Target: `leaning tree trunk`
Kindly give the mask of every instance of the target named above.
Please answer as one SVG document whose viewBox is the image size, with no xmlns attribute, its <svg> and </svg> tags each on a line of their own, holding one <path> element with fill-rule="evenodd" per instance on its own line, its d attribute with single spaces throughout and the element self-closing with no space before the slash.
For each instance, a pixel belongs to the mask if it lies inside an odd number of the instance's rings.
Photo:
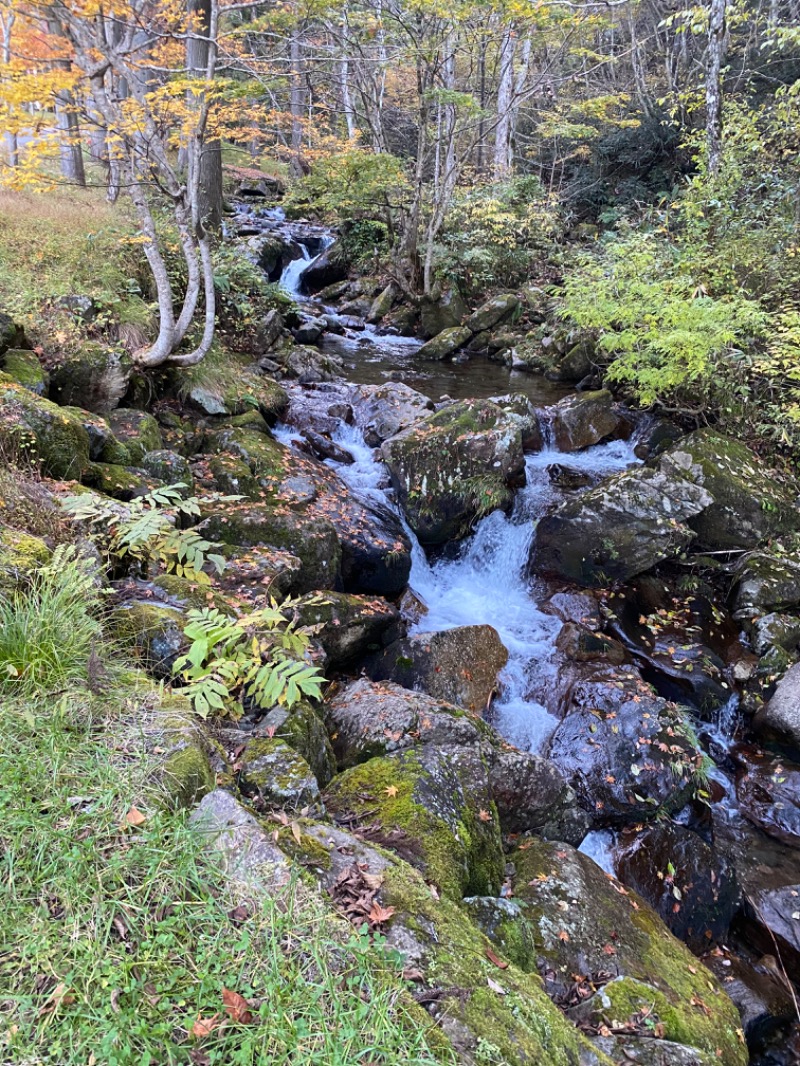
<svg viewBox="0 0 800 1066">
<path fill-rule="evenodd" d="M 706 132 L 708 167 L 709 174 L 714 177 L 719 173 L 722 157 L 723 134 L 721 72 L 725 49 L 727 0 L 711 0 L 709 19 L 708 48 L 706 68 Z"/>
</svg>

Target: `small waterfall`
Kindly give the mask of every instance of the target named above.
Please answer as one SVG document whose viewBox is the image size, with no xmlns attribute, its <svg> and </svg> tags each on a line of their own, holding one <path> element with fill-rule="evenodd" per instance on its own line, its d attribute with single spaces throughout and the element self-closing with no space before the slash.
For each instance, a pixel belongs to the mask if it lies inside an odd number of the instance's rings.
<svg viewBox="0 0 800 1066">
<path fill-rule="evenodd" d="M 559 497 L 547 474 L 547 467 L 558 459 L 577 469 L 606 475 L 637 463 L 630 444 L 616 441 L 567 456 L 550 446 L 526 458 L 526 486 L 518 491 L 511 515 L 495 511 L 480 521 L 472 537 L 463 543 L 458 558 L 429 561 L 413 533 L 407 528 L 412 544 L 412 568 L 409 585 L 428 607 L 428 612 L 413 631 L 427 632 L 483 623 L 494 626 L 509 653 L 509 661 L 501 676 L 502 691 L 492 708 L 497 728 L 511 743 L 525 750 L 541 751 L 557 723 L 542 705 L 546 688 L 554 673 L 553 651 L 562 622 L 538 608 L 531 585 L 525 576 L 536 522 Z M 335 469 L 356 494 L 386 500 L 382 487 L 385 473 L 356 427 L 342 425 L 334 438 L 355 456 L 356 463 Z"/>
<path fill-rule="evenodd" d="M 302 256 L 290 262 L 282 272 L 279 282 L 280 287 L 287 293 L 294 296 L 301 296 L 300 279 L 303 272 L 313 260 L 306 245 L 299 243 Z"/>
</svg>

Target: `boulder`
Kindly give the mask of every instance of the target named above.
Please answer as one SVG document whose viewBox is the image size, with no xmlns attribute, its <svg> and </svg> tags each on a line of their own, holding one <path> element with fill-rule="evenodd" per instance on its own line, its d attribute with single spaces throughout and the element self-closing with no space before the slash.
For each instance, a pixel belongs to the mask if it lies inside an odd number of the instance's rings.
<svg viewBox="0 0 800 1066">
<path fill-rule="evenodd" d="M 413 692 L 393 683 L 374 683 L 362 678 L 339 691 L 325 704 L 325 718 L 340 767 L 346 768 L 379 756 L 405 751 L 420 743 L 444 747 L 478 744 L 483 741 L 490 742 L 494 733 L 481 717 L 422 693 Z"/>
<path fill-rule="evenodd" d="M 371 447 L 378 447 L 386 440 L 409 428 L 429 415 L 435 407 L 429 398 L 401 382 L 389 382 L 384 384 L 357 386 L 351 399 L 353 419 L 364 435 L 365 442 Z"/>
<path fill-rule="evenodd" d="M 298 344 L 305 345 L 316 344 L 327 328 L 327 323 L 325 319 L 321 317 L 313 317 L 302 320 L 300 324 L 293 332 L 295 339 Z"/>
<path fill-rule="evenodd" d="M 243 792 L 250 796 L 256 796 L 262 805 L 295 811 L 317 802 L 319 795 L 318 783 L 309 765 L 303 757 L 286 743 L 276 737 L 252 739 L 248 742 L 239 760 L 238 783 Z"/>
<path fill-rule="evenodd" d="M 695 953 L 700 953 L 724 939 L 740 903 L 740 893 L 735 873 L 727 860 L 691 830 L 668 820 L 663 820 L 639 832 L 624 835 L 615 855 L 616 874 L 627 887 L 632 888 L 650 904 L 671 931 Z"/>
<path fill-rule="evenodd" d="M 171 485 L 183 484 L 183 495 L 187 497 L 193 495 L 194 481 L 191 467 L 187 459 L 172 450 L 161 449 L 145 453 L 141 460 L 141 468 L 158 481 Z"/>
<path fill-rule="evenodd" d="M 493 329 L 497 326 L 508 321 L 517 314 L 521 306 L 520 298 L 514 294 L 500 294 L 488 300 L 465 319 L 464 325 L 472 334 L 476 334 Z"/>
<path fill-rule="evenodd" d="M 773 612 L 757 618 L 751 623 L 749 630 L 753 648 L 760 657 L 766 654 L 773 648 L 779 648 L 789 652 L 795 652 L 800 644 L 800 620 L 797 616 Z"/>
<path fill-rule="evenodd" d="M 420 690 L 435 698 L 478 712 L 486 709 L 498 687 L 498 675 L 508 661 L 508 653 L 495 630 L 487 625 L 457 627 L 442 631 L 416 634 L 390 644 L 382 651 L 371 656 L 364 665 L 365 673 L 375 681 L 392 681 L 411 689 Z"/>
<path fill-rule="evenodd" d="M 189 640 L 183 635 L 186 623 L 184 609 L 164 596 L 161 600 L 146 598 L 132 598 L 114 608 L 110 613 L 109 626 L 115 638 L 139 658 L 143 666 L 156 678 L 167 680 L 172 679 L 174 662 L 189 649 Z"/>
<path fill-rule="evenodd" d="M 533 753 L 513 750 L 500 750 L 495 753 L 490 770 L 490 787 L 504 834 L 532 834 L 550 840 L 561 840 L 578 846 L 588 831 L 591 820 L 589 815 L 580 807 L 574 790 L 568 785 L 560 771 L 550 762 Z"/>
<path fill-rule="evenodd" d="M 144 736 L 151 759 L 156 764 L 150 776 L 169 809 L 190 810 L 216 787 L 215 765 L 217 753 L 206 732 L 195 716 L 190 701 L 180 693 L 163 691 L 154 709 L 138 724 Z"/>
<path fill-rule="evenodd" d="M 147 452 L 157 451 L 165 447 L 158 423 L 152 415 L 138 410 L 126 408 L 118 408 L 109 414 L 109 423 L 114 435 L 129 451 L 131 463 L 139 464 Z"/>
<path fill-rule="evenodd" d="M 336 772 L 335 756 L 323 721 L 307 700 L 301 700 L 290 709 L 277 705 L 261 718 L 255 731 L 257 735 L 273 736 L 282 741 L 302 756 L 311 769 L 320 787 L 325 787 Z"/>
<path fill-rule="evenodd" d="M 111 350 L 97 343 L 87 342 L 78 350 L 68 355 L 50 370 L 50 396 L 60 404 L 67 406 L 75 405 L 100 414 L 107 414 L 117 408 L 128 389 L 133 371 L 133 361 L 125 351 Z"/>
<path fill-rule="evenodd" d="M 421 334 L 426 340 L 434 337 L 446 329 L 460 326 L 468 313 L 468 309 L 459 291 L 456 287 L 445 288 L 440 294 L 435 292 L 429 297 L 422 297 L 419 309 Z"/>
<path fill-rule="evenodd" d="M 446 329 L 421 346 L 417 354 L 420 359 L 430 361 L 441 361 L 456 353 L 468 343 L 472 336 L 472 331 L 467 328 L 458 326 Z"/>
<path fill-rule="evenodd" d="M 382 599 L 361 597 L 344 593 L 328 592 L 323 595 L 313 595 L 302 598 L 294 605 L 294 612 L 301 625 L 321 627 L 315 638 L 325 651 L 329 666 L 338 667 L 382 647 L 396 638 L 400 628 L 400 617 L 397 608 Z"/>
<path fill-rule="evenodd" d="M 32 351 L 23 349 L 8 349 L 0 358 L 0 370 L 13 381 L 23 386 L 39 396 L 46 396 L 49 388 L 49 375 L 45 370 L 36 354 Z"/>
<path fill-rule="evenodd" d="M 387 441 L 382 445 L 382 456 L 388 467 L 393 486 L 410 525 L 424 545 L 440 544 L 467 535 L 476 519 L 493 510 L 511 508 L 514 487 L 524 483 L 525 470 L 521 430 L 517 421 L 496 404 L 486 400 L 471 400 L 451 404 Z"/>
<path fill-rule="evenodd" d="M 683 439 L 662 454 L 658 462 L 659 468 L 671 478 L 681 477 L 704 489 L 712 498 L 711 504 L 689 520 L 696 534 L 698 547 L 703 550 L 746 549 L 753 548 L 763 539 L 797 528 L 798 519 L 791 492 L 778 481 L 746 445 L 709 429 L 702 429 Z"/>
<path fill-rule="evenodd" d="M 719 981 L 723 982 L 726 992 L 738 1009 L 748 1044 L 751 1048 L 767 1039 L 783 1025 L 797 1016 L 790 991 L 778 967 L 771 967 L 769 956 L 756 966 L 724 949 L 717 949 L 702 959 L 704 963 Z"/>
<path fill-rule="evenodd" d="M 569 660 L 576 662 L 588 662 L 599 661 L 620 665 L 626 660 L 626 651 L 622 644 L 610 637 L 599 633 L 573 622 L 565 622 L 556 639 L 556 649 Z"/>
<path fill-rule="evenodd" d="M 390 282 L 375 298 L 371 306 L 366 320 L 371 323 L 378 323 L 389 313 L 398 295 L 398 289 L 394 282 Z"/>
<path fill-rule="evenodd" d="M 50 560 L 52 553 L 50 548 L 41 538 L 0 523 L 0 595 L 11 595 L 18 588 L 25 585 L 38 570 Z"/>
<path fill-rule="evenodd" d="M 57 479 L 79 479 L 90 464 L 90 439 L 84 418 L 70 409 L 65 409 L 33 393 L 0 373 L 0 442 L 8 456 L 25 455 L 40 462 L 44 473 Z"/>
<path fill-rule="evenodd" d="M 313 294 L 335 283 L 346 280 L 349 268 L 346 256 L 340 243 L 336 241 L 327 248 L 304 269 L 300 277 L 300 283 L 301 291 L 308 294 Z"/>
<path fill-rule="evenodd" d="M 521 393 L 510 393 L 505 395 L 490 397 L 491 401 L 501 408 L 512 423 L 516 422 L 519 426 L 522 436 L 523 451 L 528 452 L 537 452 L 543 447 L 542 416 L 541 411 L 534 407 L 529 398 Z"/>
<path fill-rule="evenodd" d="M 744 771 L 737 777 L 736 795 L 741 813 L 763 832 L 794 848 L 800 848 L 800 765 L 757 750 L 753 751 L 738 752 Z"/>
<path fill-rule="evenodd" d="M 597 1031 L 603 1027 L 637 1038 L 642 1032 L 694 1051 L 694 1058 L 670 1057 L 654 1060 L 666 1064 L 689 1062 L 710 1066 L 717 1061 L 744 1066 L 748 1060 L 747 1049 L 738 1037 L 739 1019 L 735 1007 L 710 972 L 673 936 L 645 901 L 602 871 L 591 859 L 563 843 L 549 843 L 533 838 L 509 856 L 514 869 L 513 896 L 510 900 L 469 899 L 465 904 L 495 945 L 500 956 L 526 971 L 543 974 L 546 990 L 566 1007 L 567 1015 Z M 625 1054 L 622 1061 L 654 1061 Z"/>
<path fill-rule="evenodd" d="M 260 372 L 258 366 L 241 367 L 232 361 L 228 374 L 217 379 L 187 386 L 186 394 L 189 402 L 207 415 L 234 416 L 257 410 L 270 426 L 282 416 L 288 404 L 288 398 L 283 387 L 274 380 Z"/>
<path fill-rule="evenodd" d="M 611 581 L 626 581 L 682 551 L 694 540 L 695 532 L 688 522 L 712 503 L 712 497 L 704 488 L 680 477 L 669 476 L 664 471 L 647 468 L 635 468 L 606 478 L 601 484 L 579 496 L 568 500 L 554 514 L 545 516 L 537 525 L 532 547 L 532 564 L 538 570 L 586 586 L 601 586 Z"/>
<path fill-rule="evenodd" d="M 329 437 L 309 429 L 302 431 L 302 435 L 311 453 L 317 458 L 324 461 L 328 459 L 341 465 L 352 465 L 355 461 L 353 454 L 335 442 Z"/>
<path fill-rule="evenodd" d="M 148 474 L 144 469 L 126 467 L 118 463 L 90 463 L 83 475 L 84 481 L 107 496 L 126 502 L 148 494 L 164 483 Z"/>
<path fill-rule="evenodd" d="M 629 427 L 628 421 L 615 407 L 611 393 L 605 390 L 571 395 L 545 411 L 552 428 L 553 441 L 560 452 L 579 451 L 607 440 L 623 436 Z"/>
<path fill-rule="evenodd" d="M 326 807 L 338 821 L 357 826 L 370 840 L 385 845 L 417 868 L 443 895 L 458 901 L 466 894 L 499 894 L 504 868 L 499 821 L 489 788 L 487 765 L 476 747 L 426 745 L 372 759 L 335 776 L 324 795 Z"/>
<path fill-rule="evenodd" d="M 21 349 L 27 347 L 27 340 L 22 326 L 16 323 L 9 315 L 4 312 L 0 311 L 0 355 L 10 349 Z"/>
<path fill-rule="evenodd" d="M 624 672 L 589 664 L 581 667 L 572 666 L 565 704 L 561 709 L 563 720 L 553 733 L 547 755 L 576 792 L 583 807 L 591 814 L 596 825 L 616 825 L 647 820 L 682 807 L 694 792 L 706 771 L 705 755 L 680 708 L 655 695 L 635 669 L 629 668 Z"/>
<path fill-rule="evenodd" d="M 745 620 L 777 610 L 800 608 L 800 557 L 793 543 L 789 551 L 780 550 L 781 544 L 776 544 L 770 549 L 747 554 L 735 569 L 736 581 L 734 599 L 734 609 L 738 618 Z"/>
<path fill-rule="evenodd" d="M 774 694 L 768 702 L 756 715 L 753 724 L 755 730 L 769 739 L 773 739 L 795 751 L 800 759 L 800 664 L 795 664 L 786 674 L 778 684 Z"/>
</svg>

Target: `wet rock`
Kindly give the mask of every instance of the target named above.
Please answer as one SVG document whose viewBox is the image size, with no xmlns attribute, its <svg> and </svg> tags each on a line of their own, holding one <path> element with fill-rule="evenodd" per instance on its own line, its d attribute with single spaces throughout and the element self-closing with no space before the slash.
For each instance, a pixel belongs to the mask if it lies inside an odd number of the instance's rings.
<svg viewBox="0 0 800 1066">
<path fill-rule="evenodd" d="M 567 622 L 562 628 L 556 640 L 556 649 L 569 659 L 578 662 L 604 661 L 620 666 L 627 658 L 625 649 L 621 643 L 608 636 L 596 633 L 589 629 L 572 622 Z"/>
<path fill-rule="evenodd" d="M 493 329 L 499 325 L 512 319 L 519 311 L 521 304 L 520 298 L 515 294 L 500 294 L 487 301 L 464 320 L 464 325 L 472 334 L 476 334 Z"/>
<path fill-rule="evenodd" d="M 508 653 L 495 630 L 487 625 L 457 627 L 438 632 L 422 633 L 396 641 L 379 654 L 371 656 L 364 665 L 365 672 L 375 681 L 392 681 L 411 689 L 421 690 L 434 697 L 479 713 L 488 706 L 498 686 L 498 675 L 508 660 Z"/>
<path fill-rule="evenodd" d="M 465 536 L 476 519 L 492 510 L 510 508 L 513 498 L 512 487 L 524 483 L 525 472 L 521 430 L 516 420 L 490 401 L 472 400 L 451 404 L 384 443 L 382 450 L 399 501 L 411 526 L 423 544 L 434 545 Z"/>
<path fill-rule="evenodd" d="M 793 551 L 761 551 L 748 554 L 736 568 L 736 586 L 734 598 L 734 608 L 738 618 L 748 619 L 755 615 L 786 609 L 800 608 L 800 557 Z"/>
<path fill-rule="evenodd" d="M 415 593 L 411 588 L 407 588 L 403 593 L 397 603 L 401 616 L 406 623 L 411 626 L 416 625 L 429 613 L 429 609 L 422 598 Z"/>
<path fill-rule="evenodd" d="M 298 810 L 317 802 L 319 795 L 318 783 L 307 762 L 285 742 L 274 737 L 254 739 L 248 742 L 240 760 L 239 785 L 247 795 L 256 795 L 267 806 Z"/>
<path fill-rule="evenodd" d="M 588 832 L 591 818 L 579 807 L 576 795 L 553 764 L 533 753 L 509 750 L 495 752 L 490 769 L 490 785 L 504 834 L 524 834 L 531 833 L 549 840 L 562 840 L 577 846 Z"/>
<path fill-rule="evenodd" d="M 301 288 L 304 293 L 311 294 L 317 293 L 322 289 L 346 279 L 348 272 L 348 262 L 339 241 L 332 244 L 304 269 L 300 281 Z"/>
<path fill-rule="evenodd" d="M 750 1046 L 761 1042 L 777 1029 L 796 1015 L 790 991 L 774 957 L 765 957 L 754 965 L 724 949 L 718 949 L 702 959 L 704 963 L 724 986 L 726 992 L 739 1011 L 743 1028 Z"/>
<path fill-rule="evenodd" d="M 623 672 L 589 665 L 570 669 L 580 671 L 569 685 L 562 710 L 564 717 L 551 738 L 548 755 L 575 790 L 584 809 L 590 812 L 596 825 L 623 824 L 653 818 L 661 812 L 681 809 L 696 785 L 696 775 L 705 771 L 705 758 L 679 707 L 656 696 L 632 667 Z"/>
<path fill-rule="evenodd" d="M 340 666 L 358 657 L 381 648 L 397 638 L 400 628 L 400 616 L 397 608 L 382 599 L 373 599 L 340 593 L 329 592 L 322 595 L 307 596 L 295 604 L 294 611 L 302 626 L 322 626 L 315 639 L 322 645 L 331 666 Z"/>
<path fill-rule="evenodd" d="M 709 1066 L 717 1060 L 738 1064 L 747 1063 L 747 1051 L 737 1038 L 738 1013 L 718 982 L 670 932 L 644 900 L 604 873 L 591 859 L 563 843 L 548 843 L 533 837 L 510 856 L 515 872 L 513 900 L 467 900 L 468 909 L 496 946 L 501 957 L 527 971 L 541 973 L 547 991 L 579 1022 L 621 1030 L 621 1048 L 626 1046 L 622 1034 L 637 1039 L 648 1032 L 661 1040 L 695 1049 L 695 1060 Z M 703 1008 L 687 1009 L 693 1000 L 702 1002 Z M 656 1062 L 691 1061 L 661 1059 Z"/>
<path fill-rule="evenodd" d="M 800 848 L 800 766 L 757 750 L 741 750 L 737 752 L 738 760 L 743 763 L 744 772 L 737 777 L 736 794 L 742 814 L 752 823 L 765 833 L 795 848 Z"/>
<path fill-rule="evenodd" d="M 629 423 L 615 408 L 612 394 L 605 390 L 588 392 L 567 397 L 546 411 L 551 423 L 554 443 L 561 452 L 579 451 L 610 439 L 623 436 Z"/>
<path fill-rule="evenodd" d="M 614 475 L 578 497 L 570 499 L 553 514 L 544 517 L 537 525 L 532 550 L 532 562 L 536 569 L 584 585 L 604 585 L 611 581 L 626 581 L 677 554 L 689 545 L 696 535 L 688 522 L 711 504 L 712 498 L 705 489 L 686 480 L 647 468 L 637 468 Z"/>
<path fill-rule="evenodd" d="M 601 621 L 598 603 L 593 594 L 580 592 L 560 592 L 555 594 L 542 605 L 542 610 L 546 613 L 555 615 L 564 622 L 570 622 L 594 630 L 600 627 Z"/>
<path fill-rule="evenodd" d="M 375 826 L 368 838 L 387 846 L 422 872 L 445 896 L 459 901 L 466 894 L 499 894 L 504 865 L 497 812 L 490 795 L 487 766 L 478 749 L 471 746 L 443 747 L 427 743 L 414 749 L 372 759 L 335 776 L 324 795 L 326 806 L 337 820 L 366 829 Z"/>
<path fill-rule="evenodd" d="M 111 350 L 99 344 L 87 342 L 77 351 L 68 355 L 61 363 L 53 367 L 50 374 L 50 396 L 62 405 L 76 405 L 95 413 L 106 414 L 118 407 L 128 388 L 133 370 L 133 362 L 126 352 Z"/>
<path fill-rule="evenodd" d="M 683 434 L 679 427 L 667 419 L 656 416 L 652 416 L 641 423 L 637 429 L 636 436 L 635 455 L 641 460 L 645 461 L 655 458 L 682 438 Z"/>
<path fill-rule="evenodd" d="M 800 642 L 800 618 L 791 615 L 779 613 L 770 613 L 754 620 L 751 627 L 751 637 L 754 650 L 759 656 L 764 655 L 774 646 L 792 652 L 796 651 Z"/>
<path fill-rule="evenodd" d="M 46 396 L 49 388 L 49 376 L 33 351 L 21 349 L 8 349 L 0 358 L 0 370 L 13 381 L 25 387 L 38 396 Z"/>
<path fill-rule="evenodd" d="M 420 359 L 430 361 L 441 361 L 455 354 L 469 342 L 472 336 L 472 331 L 466 327 L 457 326 L 446 329 L 425 343 L 419 350 L 417 354 Z"/>
<path fill-rule="evenodd" d="M 493 732 L 480 717 L 422 693 L 414 692 L 392 683 L 377 683 L 362 679 L 348 685 L 326 703 L 325 717 L 340 767 L 349 767 L 380 755 L 391 754 L 422 744 L 441 746 L 473 745 L 493 737 Z"/>
<path fill-rule="evenodd" d="M 499 406 L 510 420 L 518 424 L 522 435 L 522 444 L 524 452 L 532 452 L 539 451 L 543 445 L 543 439 L 541 423 L 541 413 L 524 394 L 516 393 L 511 393 L 501 396 L 491 397 L 491 401 Z"/>
<path fill-rule="evenodd" d="M 351 401 L 353 417 L 356 425 L 363 431 L 365 442 L 371 447 L 377 447 L 386 440 L 407 429 L 428 416 L 433 411 L 433 403 L 429 398 L 399 381 L 380 385 L 357 386 Z"/>
<path fill-rule="evenodd" d="M 753 724 L 755 730 L 768 739 L 774 739 L 794 750 L 800 755 L 800 663 L 790 669 L 779 683 L 772 698 L 756 715 Z"/>
<path fill-rule="evenodd" d="M 800 917 L 800 882 L 793 884 L 764 888 L 746 895 L 747 910 L 751 912 L 753 919 L 764 931 L 761 941 L 765 952 L 775 951 L 776 946 L 780 955 L 781 963 L 789 979 L 796 983 L 800 980 Z"/>
<path fill-rule="evenodd" d="M 346 449 L 337 444 L 328 437 L 310 430 L 303 430 L 302 435 L 314 455 L 321 460 L 329 459 L 335 462 L 345 465 L 352 465 L 355 461 L 354 456 Z"/>
<path fill-rule="evenodd" d="M 553 464 L 547 467 L 547 474 L 551 483 L 562 489 L 570 491 L 589 486 L 596 482 L 597 478 L 590 474 L 571 468 L 567 465 L 561 464 Z"/>
<path fill-rule="evenodd" d="M 704 550 L 741 549 L 752 548 L 765 538 L 797 527 L 797 518 L 791 495 L 774 477 L 754 453 L 743 444 L 709 429 L 700 430 L 681 440 L 660 457 L 658 467 L 671 478 L 681 477 L 702 488 L 712 496 L 712 503 L 689 520 L 697 536 L 697 546 Z"/>
<path fill-rule="evenodd" d="M 327 322 L 323 317 L 306 319 L 293 331 L 295 339 L 298 344 L 305 345 L 315 344 L 323 334 L 327 327 Z"/>
<path fill-rule="evenodd" d="M 706 950 L 710 944 L 724 939 L 741 899 L 735 874 L 728 862 L 691 830 L 669 821 L 662 821 L 634 835 L 624 836 L 614 858 L 617 875 L 626 886 L 635 890 L 651 905 L 674 934 L 697 953 Z"/>
</svg>

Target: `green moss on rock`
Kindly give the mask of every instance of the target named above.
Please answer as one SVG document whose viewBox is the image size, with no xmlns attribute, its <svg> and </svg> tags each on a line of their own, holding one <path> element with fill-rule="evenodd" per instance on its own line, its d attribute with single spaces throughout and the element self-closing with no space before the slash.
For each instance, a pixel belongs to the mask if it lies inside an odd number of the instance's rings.
<svg viewBox="0 0 800 1066">
<path fill-rule="evenodd" d="M 14 381 L 40 396 L 46 396 L 49 385 L 49 376 L 33 351 L 21 349 L 9 349 L 0 359 L 0 366 L 5 374 Z"/>
<path fill-rule="evenodd" d="M 126 408 L 118 408 L 109 415 L 109 424 L 116 438 L 126 446 L 130 455 L 130 462 L 135 464 L 140 463 L 146 452 L 157 451 L 163 448 L 163 438 L 158 424 L 153 416 L 138 410 Z"/>
<path fill-rule="evenodd" d="M 44 473 L 59 479 L 80 478 L 88 466 L 90 447 L 89 434 L 82 418 L 76 414 L 34 394 L 4 374 L 0 374 L 0 443 L 10 455 L 18 454 L 40 460 Z"/>
<path fill-rule="evenodd" d="M 42 566 L 48 562 L 51 556 L 51 552 L 46 543 L 37 537 L 0 524 L 0 593 L 13 591 L 19 583 L 28 579 Z"/>
</svg>

